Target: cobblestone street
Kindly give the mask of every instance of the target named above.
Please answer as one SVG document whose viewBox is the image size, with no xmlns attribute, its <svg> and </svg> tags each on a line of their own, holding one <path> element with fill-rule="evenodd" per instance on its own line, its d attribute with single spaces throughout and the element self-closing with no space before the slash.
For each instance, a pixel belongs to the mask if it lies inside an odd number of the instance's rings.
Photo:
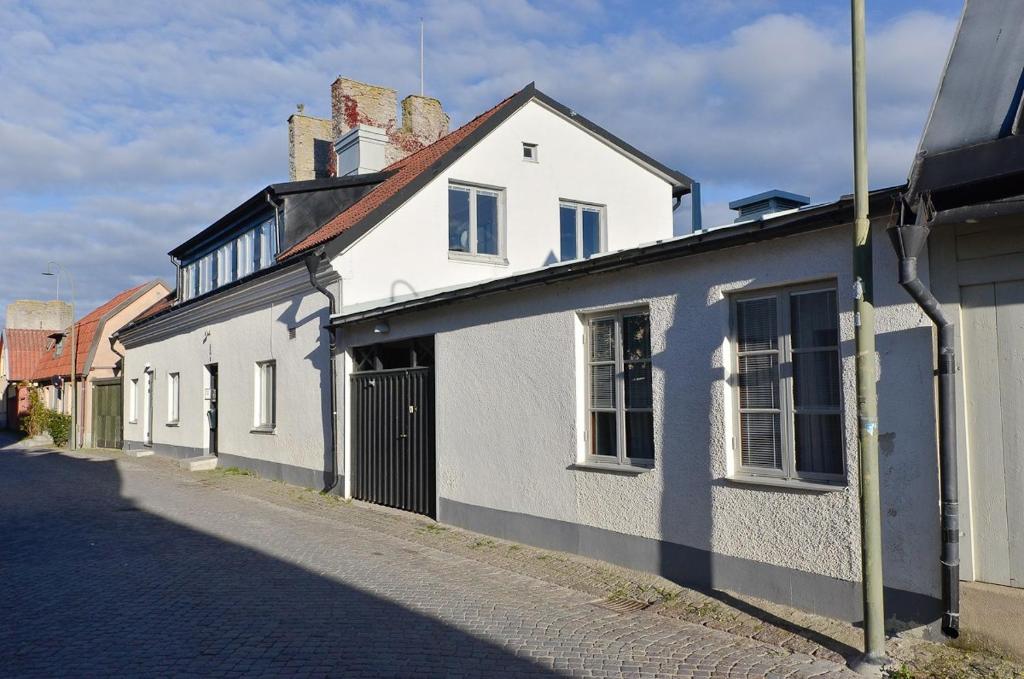
<svg viewBox="0 0 1024 679">
<path fill-rule="evenodd" d="M 240 490 L 214 487 L 160 459 L 130 459 L 116 453 L 76 455 L 8 447 L 0 451 L 0 600 L 4 621 L 0 628 L 0 675 L 14 677 L 89 676 L 554 676 L 852 677 L 842 666 L 645 611 L 618 613 L 598 605 L 584 593 L 377 531 L 356 512 L 344 523 L 303 509 L 299 503 L 271 502 Z"/>
</svg>

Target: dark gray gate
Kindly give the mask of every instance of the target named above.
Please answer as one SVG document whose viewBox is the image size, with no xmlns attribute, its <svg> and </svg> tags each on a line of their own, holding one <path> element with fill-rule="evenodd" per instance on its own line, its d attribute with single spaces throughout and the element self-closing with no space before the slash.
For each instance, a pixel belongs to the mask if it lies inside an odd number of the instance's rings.
<svg viewBox="0 0 1024 679">
<path fill-rule="evenodd" d="M 352 474 L 351 490 L 354 498 L 435 517 L 436 513 L 435 493 L 436 483 L 435 456 L 433 368 L 419 367 L 354 373 L 351 378 Z"/>
</svg>

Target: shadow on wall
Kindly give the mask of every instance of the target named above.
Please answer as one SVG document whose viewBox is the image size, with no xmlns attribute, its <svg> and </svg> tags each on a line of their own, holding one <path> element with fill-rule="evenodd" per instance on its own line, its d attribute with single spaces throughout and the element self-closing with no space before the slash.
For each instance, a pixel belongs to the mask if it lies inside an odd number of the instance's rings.
<svg viewBox="0 0 1024 679">
<path fill-rule="evenodd" d="M 334 480 L 331 470 L 335 468 L 336 461 L 332 460 L 332 438 L 333 426 L 329 395 L 332 387 L 330 369 L 330 349 L 328 331 L 324 327 L 330 320 L 330 316 L 327 299 L 315 290 L 316 298 L 323 304 L 317 311 L 298 319 L 299 305 L 305 297 L 299 296 L 293 297 L 289 304 L 279 316 L 277 320 L 287 328 L 299 329 L 309 323 L 314 323 L 318 330 L 316 342 L 312 350 L 303 357 L 318 374 L 318 394 L 321 410 L 321 422 L 323 461 L 323 484 L 321 490 L 329 487 Z"/>
<path fill-rule="evenodd" d="M 0 451 L 0 538 L 4 576 L 0 607 L 17 622 L 0 632 L 0 656 L 5 657 L 3 676 L 91 675 L 120 676 L 245 674 L 306 672 L 320 676 L 449 675 L 465 672 L 511 676 L 548 676 L 545 669 L 428 616 L 225 539 L 169 521 L 121 496 L 122 480 L 115 461 L 78 459 L 59 454 L 8 448 Z"/>
</svg>

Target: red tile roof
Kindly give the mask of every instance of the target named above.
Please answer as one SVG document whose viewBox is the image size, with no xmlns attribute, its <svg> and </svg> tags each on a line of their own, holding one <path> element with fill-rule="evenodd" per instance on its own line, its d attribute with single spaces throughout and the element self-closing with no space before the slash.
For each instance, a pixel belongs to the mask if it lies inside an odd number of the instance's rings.
<svg viewBox="0 0 1024 679">
<path fill-rule="evenodd" d="M 86 365 L 96 343 L 103 338 L 98 335 L 101 330 L 105 316 L 130 300 L 145 288 L 154 284 L 148 282 L 120 293 L 82 318 L 75 324 L 77 357 L 76 372 L 81 375 L 89 371 L 90 366 Z M 70 336 L 66 335 L 63 344 L 63 349 L 58 356 L 55 345 L 40 359 L 33 373 L 33 378 L 38 380 L 50 378 L 58 375 L 70 377 L 71 371 L 71 345 Z"/>
<path fill-rule="evenodd" d="M 43 329 L 5 329 L 8 361 L 8 379 L 12 382 L 33 379 L 37 365 L 52 343 L 48 336 L 58 331 Z"/>
<path fill-rule="evenodd" d="M 328 241 L 359 223 L 433 165 L 496 113 L 509 104 L 516 95 L 513 95 L 446 136 L 385 168 L 384 172 L 391 171 L 395 172 L 353 205 L 307 237 L 278 256 L 279 262 Z"/>
</svg>

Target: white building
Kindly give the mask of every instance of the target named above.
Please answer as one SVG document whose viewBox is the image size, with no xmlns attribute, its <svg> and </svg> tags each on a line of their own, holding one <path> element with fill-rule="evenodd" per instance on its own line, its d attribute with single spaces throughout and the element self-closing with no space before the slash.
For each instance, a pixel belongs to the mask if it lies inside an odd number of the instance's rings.
<svg viewBox="0 0 1024 679">
<path fill-rule="evenodd" d="M 156 312 L 118 333 L 125 348 L 125 445 L 128 450 L 194 458 L 218 457 L 220 465 L 245 467 L 271 478 L 342 492 L 345 467 L 335 448 L 345 404 L 340 393 L 332 408 L 332 374 L 345 385 L 347 361 L 335 366 L 324 327 L 331 313 L 368 308 L 471 283 L 503 277 L 564 260 L 584 260 L 592 255 L 673 236 L 673 210 L 690 186 L 689 178 L 664 166 L 529 86 L 450 134 L 385 167 L 381 164 L 394 155 L 394 110 L 379 89 L 340 79 L 334 90 L 336 104 L 343 95 L 358 108 L 357 123 L 336 139 L 339 176 L 269 186 L 170 253 L 179 266 L 177 295 Z M 353 106 L 337 106 L 336 117 L 350 114 Z"/>
</svg>

